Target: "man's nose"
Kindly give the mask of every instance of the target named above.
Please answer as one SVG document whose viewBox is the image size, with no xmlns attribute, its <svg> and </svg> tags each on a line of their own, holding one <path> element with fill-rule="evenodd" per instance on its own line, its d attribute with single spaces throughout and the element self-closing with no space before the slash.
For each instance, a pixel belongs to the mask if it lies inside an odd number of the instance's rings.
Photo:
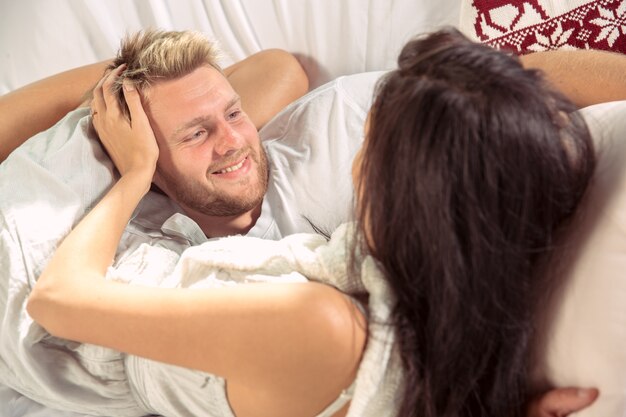
<svg viewBox="0 0 626 417">
<path fill-rule="evenodd" d="M 216 141 L 214 147 L 214 152 L 220 156 L 224 156 L 231 152 L 231 151 L 239 149 L 241 146 L 242 139 L 240 134 L 226 121 L 222 121 L 218 127 L 218 131 L 216 137 Z"/>
</svg>

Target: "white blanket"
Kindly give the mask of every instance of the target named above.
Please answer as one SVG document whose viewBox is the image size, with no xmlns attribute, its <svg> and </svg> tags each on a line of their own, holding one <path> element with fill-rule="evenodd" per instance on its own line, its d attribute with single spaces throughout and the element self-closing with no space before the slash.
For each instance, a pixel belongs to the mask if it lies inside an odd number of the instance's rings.
<svg viewBox="0 0 626 417">
<path fill-rule="evenodd" d="M 357 277 L 349 277 L 347 263 L 352 235 L 352 224 L 343 224 L 333 234 L 329 242 L 319 235 L 305 234 L 295 234 L 278 241 L 238 236 L 215 240 L 187 249 L 176 264 L 176 253 L 164 257 L 164 249 L 144 245 L 127 258 L 128 267 L 122 267 L 110 271 L 109 278 L 131 284 L 154 285 L 167 287 L 208 288 L 254 282 L 295 282 L 307 279 L 329 284 L 348 294 L 368 293 L 369 297 L 367 309 L 368 317 L 368 342 L 357 374 L 354 395 L 347 417 L 395 417 L 400 400 L 403 372 L 392 326 L 388 325 L 395 298 L 385 280 L 375 260 L 369 256 L 358 256 L 360 268 Z M 137 277 L 136 266 L 155 263 L 158 258 L 165 260 L 158 264 L 162 270 L 174 272 L 170 275 L 157 281 L 151 281 L 146 274 Z"/>
</svg>

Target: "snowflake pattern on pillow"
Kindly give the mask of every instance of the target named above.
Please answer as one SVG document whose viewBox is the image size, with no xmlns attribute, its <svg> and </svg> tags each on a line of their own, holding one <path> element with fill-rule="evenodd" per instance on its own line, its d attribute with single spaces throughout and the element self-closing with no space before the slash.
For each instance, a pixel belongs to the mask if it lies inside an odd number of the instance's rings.
<svg viewBox="0 0 626 417">
<path fill-rule="evenodd" d="M 564 1 L 538 0 L 465 0 L 462 7 L 461 20 L 461 29 L 476 40 L 501 49 L 510 50 L 518 54 L 557 49 L 599 49 L 626 53 L 626 0 L 568 0 Z"/>
</svg>

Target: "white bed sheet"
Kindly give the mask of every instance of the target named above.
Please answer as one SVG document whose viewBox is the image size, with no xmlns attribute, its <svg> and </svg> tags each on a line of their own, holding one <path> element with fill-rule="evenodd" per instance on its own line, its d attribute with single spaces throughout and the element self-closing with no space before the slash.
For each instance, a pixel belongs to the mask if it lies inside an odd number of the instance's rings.
<svg viewBox="0 0 626 417">
<path fill-rule="evenodd" d="M 28 83 L 61 71 L 112 57 L 117 49 L 121 37 L 126 33 L 149 27 L 168 29 L 197 29 L 219 41 L 226 55 L 223 64 L 227 65 L 266 48 L 282 48 L 295 54 L 307 71 L 313 88 L 341 75 L 392 68 L 402 45 L 414 35 L 445 25 L 459 26 L 460 0 L 131 0 L 0 0 L 0 94 L 4 94 Z M 0 386 L 0 417 L 83 417 L 77 414 L 55 411 L 37 404 L 7 387 Z"/>
</svg>

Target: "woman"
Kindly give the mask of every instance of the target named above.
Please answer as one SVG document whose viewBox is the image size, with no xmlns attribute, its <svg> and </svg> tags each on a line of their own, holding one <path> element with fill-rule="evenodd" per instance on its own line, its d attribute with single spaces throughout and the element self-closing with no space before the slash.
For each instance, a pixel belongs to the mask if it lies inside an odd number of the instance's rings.
<svg viewBox="0 0 626 417">
<path fill-rule="evenodd" d="M 542 278 L 534 275 L 536 262 L 551 246 L 554 232 L 574 210 L 586 187 L 594 165 L 593 147 L 583 121 L 574 114 L 575 107 L 547 87 L 536 72 L 523 70 L 518 63 L 504 55 L 464 41 L 452 33 L 441 33 L 406 46 L 399 59 L 399 68 L 381 83 L 372 109 L 369 132 L 363 148 L 359 171 L 357 217 L 362 245 L 384 266 L 386 277 L 398 298 L 393 315 L 407 378 L 400 416 L 517 416 L 525 399 L 527 350 L 532 331 L 533 300 Z M 418 116 L 406 115 L 409 108 Z"/>
<path fill-rule="evenodd" d="M 101 138 L 120 172 L 120 180 L 64 241 L 33 289 L 27 309 L 34 319 L 55 336 L 110 347 L 134 355 L 219 375 L 227 381 L 228 403 L 220 412 L 242 416 L 271 415 L 370 415 L 334 398 L 349 397 L 356 377 L 354 400 L 359 399 L 361 370 L 376 366 L 371 347 L 387 347 L 383 380 L 400 386 L 380 397 L 389 416 L 522 416 L 527 399 L 525 363 L 532 326 L 534 293 L 542 279 L 534 274 L 537 261 L 550 247 L 554 233 L 572 214 L 587 185 L 594 166 L 593 146 L 584 123 L 573 113 L 575 107 L 548 86 L 535 71 L 524 70 L 516 59 L 468 41 L 454 31 L 443 31 L 409 43 L 400 54 L 399 67 L 381 80 L 371 112 L 364 146 L 353 167 L 356 190 L 356 228 L 345 227 L 327 244 L 316 243 L 312 254 L 320 256 L 301 268 L 309 278 L 317 278 L 349 293 L 321 283 L 239 285 L 205 290 L 138 288 L 105 280 L 122 231 L 139 201 L 148 190 L 159 152 L 136 90 L 126 80 L 124 92 L 131 113 L 132 125 L 121 123 L 121 111 L 110 94 L 96 95 L 94 125 L 118 123 L 117 135 Z M 347 244 L 353 245 L 352 256 L 329 276 L 309 274 L 330 253 Z M 103 80 L 105 90 L 122 73 L 119 69 Z M 293 240 L 276 246 L 294 247 Z"/>
</svg>

